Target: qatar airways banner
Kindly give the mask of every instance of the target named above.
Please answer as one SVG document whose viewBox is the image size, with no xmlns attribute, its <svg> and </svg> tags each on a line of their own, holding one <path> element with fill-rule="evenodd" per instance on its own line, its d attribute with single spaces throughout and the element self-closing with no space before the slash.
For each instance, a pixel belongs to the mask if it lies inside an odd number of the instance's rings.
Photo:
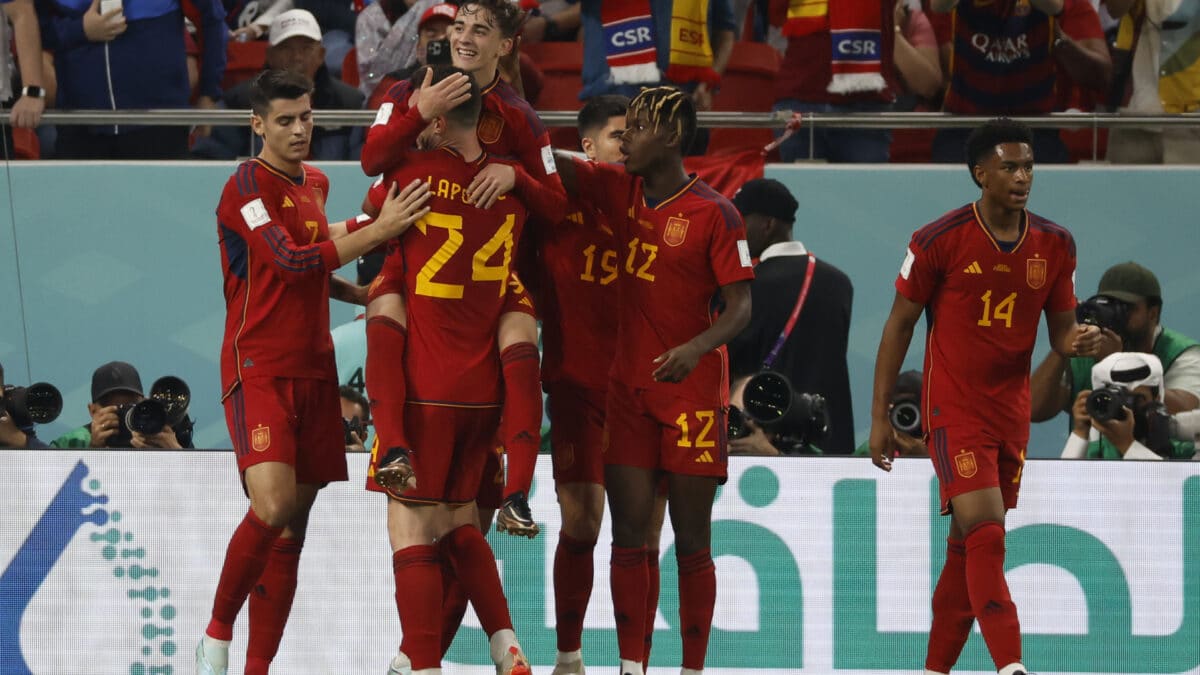
<svg viewBox="0 0 1200 675">
<path fill-rule="evenodd" d="M 247 508 L 230 452 L 131 452 L 7 451 L 0 453 L 0 667 L 2 675 L 90 673 L 121 675 L 179 675 L 193 672 L 193 651 L 206 622 L 228 538 Z M 909 673 L 921 670 L 930 621 L 929 598 L 944 556 L 947 520 L 938 515 L 936 483 L 927 460 L 900 460 L 891 475 L 877 471 L 866 459 L 736 459 L 714 508 L 713 547 L 719 586 L 707 672 L 717 675 L 740 673 Z M 1030 461 L 1019 508 L 1008 515 L 1008 576 L 1024 630 L 1025 663 L 1039 673 L 1200 673 L 1200 463 Z M 293 613 L 274 670 L 306 674 L 383 672 L 400 639 L 382 497 L 362 491 L 357 481 L 324 489 L 312 516 Z M 536 671 L 549 672 L 554 656 L 552 569 L 558 521 L 548 462 L 539 467 L 532 505 L 544 533 L 532 541 L 491 533 L 517 630 Z M 585 626 L 584 659 L 598 673 L 612 672 L 617 652 L 607 572 L 609 534 L 606 522 L 598 547 L 593 598 Z M 674 550 L 669 526 L 662 538 L 662 589 L 651 673 L 677 673 L 680 658 Z M 444 673 L 493 674 L 483 634 L 471 614 L 447 658 Z M 958 670 L 994 671 L 978 633 L 964 651 Z M 244 614 L 236 629 L 230 673 L 242 671 L 246 637 Z M 351 456 L 351 474 L 361 477 L 367 457 Z"/>
</svg>

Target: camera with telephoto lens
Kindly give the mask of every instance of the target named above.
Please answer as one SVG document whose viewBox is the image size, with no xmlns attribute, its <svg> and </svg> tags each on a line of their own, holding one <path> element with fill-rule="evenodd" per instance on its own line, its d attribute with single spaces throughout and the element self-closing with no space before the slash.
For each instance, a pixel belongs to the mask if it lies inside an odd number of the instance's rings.
<svg viewBox="0 0 1200 675">
<path fill-rule="evenodd" d="M 1102 295 L 1094 295 L 1076 306 L 1076 318 L 1078 323 L 1097 326 L 1103 329 L 1107 329 L 1124 337 L 1129 313 L 1129 304 L 1111 297 Z"/>
<path fill-rule="evenodd" d="M 130 447 L 133 432 L 146 436 L 158 434 L 167 426 L 171 426 L 176 432 L 176 437 L 185 448 L 189 445 L 191 425 L 187 417 L 187 413 L 191 396 L 189 386 L 181 379 L 174 376 L 164 376 L 156 381 L 151 388 L 150 396 L 135 403 L 129 403 L 118 406 L 117 413 L 119 426 L 118 432 L 109 439 L 107 445 L 111 447 Z M 180 437 L 180 429 L 186 429 L 187 439 Z"/>
<path fill-rule="evenodd" d="M 1088 415 L 1094 420 L 1101 423 L 1116 420 L 1126 420 L 1126 407 L 1133 412 L 1134 438 L 1151 450 L 1166 457 L 1172 452 L 1171 435 L 1172 419 L 1165 406 L 1161 401 L 1156 400 L 1141 405 L 1133 391 L 1117 385 L 1107 385 L 1092 391 L 1086 400 L 1085 405 Z"/>
<path fill-rule="evenodd" d="M 891 425 L 895 430 L 913 437 L 921 437 L 921 414 L 919 405 L 916 401 L 908 400 L 895 402 L 889 412 L 889 420 Z"/>
<path fill-rule="evenodd" d="M 764 371 L 754 376 L 747 382 L 743 394 L 744 414 L 767 431 L 777 434 L 779 438 L 775 444 L 785 453 L 790 454 L 789 450 L 796 450 L 813 443 L 825 435 L 829 424 L 829 416 L 825 399 L 819 394 L 799 393 L 794 390 L 789 380 L 782 374 L 772 371 Z"/>
<path fill-rule="evenodd" d="M 4 387 L 3 408 L 19 429 L 27 429 L 36 424 L 48 424 L 58 418 L 62 410 L 63 402 L 61 394 L 57 388 L 45 382 L 38 382 L 25 387 L 8 385 Z"/>
<path fill-rule="evenodd" d="M 365 442 L 366 436 L 365 426 L 356 414 L 353 418 L 349 419 L 343 418 L 344 430 L 344 444 L 347 446 L 361 444 Z M 357 434 L 357 439 L 354 435 Z"/>
<path fill-rule="evenodd" d="M 1093 420 L 1101 423 L 1113 420 L 1124 420 L 1126 416 L 1125 407 L 1134 410 L 1137 403 L 1136 398 L 1132 392 L 1125 388 L 1115 385 L 1107 385 L 1093 390 L 1087 397 L 1085 405 L 1087 413 Z"/>
<path fill-rule="evenodd" d="M 748 437 L 752 433 L 748 424 L 744 412 L 738 407 L 730 404 L 727 417 L 727 436 L 729 440 L 734 440 Z"/>
</svg>

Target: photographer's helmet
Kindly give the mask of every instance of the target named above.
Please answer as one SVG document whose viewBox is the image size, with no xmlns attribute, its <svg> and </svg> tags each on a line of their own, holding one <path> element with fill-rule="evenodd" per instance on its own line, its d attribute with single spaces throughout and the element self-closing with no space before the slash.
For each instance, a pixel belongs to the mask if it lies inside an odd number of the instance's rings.
<svg viewBox="0 0 1200 675">
<path fill-rule="evenodd" d="M 1107 386 L 1116 386 L 1130 391 L 1144 385 L 1156 390 L 1158 400 L 1163 402 L 1165 393 L 1162 364 L 1156 355 L 1139 352 L 1118 352 L 1107 357 L 1092 367 L 1092 388 L 1097 389 Z"/>
</svg>

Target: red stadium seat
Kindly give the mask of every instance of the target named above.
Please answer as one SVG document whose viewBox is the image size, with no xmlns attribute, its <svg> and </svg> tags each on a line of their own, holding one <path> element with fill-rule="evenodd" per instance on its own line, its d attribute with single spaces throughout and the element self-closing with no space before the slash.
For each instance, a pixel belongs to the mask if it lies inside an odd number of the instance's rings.
<svg viewBox="0 0 1200 675">
<path fill-rule="evenodd" d="M 12 128 L 13 148 L 13 158 L 18 159 L 33 160 L 40 159 L 40 143 L 35 131 L 27 128 L 16 128 Z"/>
<path fill-rule="evenodd" d="M 741 41 L 735 43 L 732 55 L 723 77 L 720 89 L 714 98 L 713 111 L 770 112 L 775 99 L 775 80 L 780 66 L 781 56 L 775 49 L 764 43 Z M 772 131 L 764 129 L 713 129 L 708 148 L 708 153 L 727 152 L 753 148 L 760 149 L 772 140 Z"/>
<path fill-rule="evenodd" d="M 341 79 L 344 83 L 354 87 L 358 86 L 360 82 L 357 66 L 356 49 L 351 48 L 343 60 L 341 67 Z"/>
<path fill-rule="evenodd" d="M 249 79 L 259 72 L 264 66 L 268 44 L 266 40 L 257 40 L 244 42 L 233 40 L 228 42 L 227 53 L 227 62 L 222 84 L 222 89 L 228 89 L 243 81 Z"/>
<path fill-rule="evenodd" d="M 581 42 L 542 42 L 523 46 L 522 50 L 542 71 L 543 85 L 538 98 L 536 109 L 542 111 L 577 111 L 583 105 L 578 96 L 582 88 L 582 69 L 583 51 Z M 557 147 L 576 149 L 580 146 L 575 128 L 571 127 L 550 128 L 552 143 Z"/>
</svg>

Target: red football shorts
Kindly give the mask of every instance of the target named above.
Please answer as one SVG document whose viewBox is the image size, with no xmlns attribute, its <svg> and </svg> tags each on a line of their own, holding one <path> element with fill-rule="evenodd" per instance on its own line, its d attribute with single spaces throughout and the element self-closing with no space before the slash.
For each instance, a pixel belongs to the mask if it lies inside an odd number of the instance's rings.
<svg viewBox="0 0 1200 675">
<path fill-rule="evenodd" d="M 605 418 L 606 392 L 566 383 L 556 383 L 548 387 L 546 408 L 550 426 L 553 467 L 553 477 L 557 483 L 581 483 L 604 484 L 604 454 L 602 450 Z"/>
<path fill-rule="evenodd" d="M 503 309 L 502 313 L 517 312 L 524 313 L 537 318 L 534 304 L 524 285 L 519 279 L 515 272 L 511 272 L 506 290 Z"/>
<path fill-rule="evenodd" d="M 368 302 L 381 296 L 393 293 L 403 295 L 405 287 L 404 266 L 404 260 L 398 245 L 393 242 L 389 242 L 383 264 L 379 272 L 368 287 Z"/>
<path fill-rule="evenodd" d="M 412 446 L 410 457 L 414 471 L 417 485 L 402 495 L 401 501 L 417 503 L 440 503 L 463 504 L 477 501 L 489 459 L 497 454 L 495 441 L 500 415 L 500 407 L 472 408 L 410 404 L 406 405 L 405 428 Z M 369 479 L 368 490 L 383 491 Z M 503 473 L 499 489 L 503 488 Z M 493 467 L 493 477 L 498 469 Z"/>
<path fill-rule="evenodd" d="M 715 402 L 699 403 L 661 392 L 633 388 L 611 380 L 607 395 L 603 448 L 605 464 L 630 466 L 684 475 L 716 477 L 723 483 L 727 477 L 728 456 L 726 411 Z"/>
<path fill-rule="evenodd" d="M 981 489 L 1000 487 L 1005 509 L 1016 508 L 1026 453 L 1027 438 L 1014 440 L 1001 440 L 973 426 L 954 426 L 934 429 L 929 433 L 927 441 L 931 458 L 939 481 L 942 516 L 952 512 L 951 498 Z"/>
<path fill-rule="evenodd" d="M 283 462 L 295 468 L 297 482 L 314 484 L 348 480 L 343 423 L 341 416 L 337 381 L 331 380 L 260 377 L 245 379 L 224 401 L 225 414 L 240 471 L 263 462 Z"/>
</svg>

